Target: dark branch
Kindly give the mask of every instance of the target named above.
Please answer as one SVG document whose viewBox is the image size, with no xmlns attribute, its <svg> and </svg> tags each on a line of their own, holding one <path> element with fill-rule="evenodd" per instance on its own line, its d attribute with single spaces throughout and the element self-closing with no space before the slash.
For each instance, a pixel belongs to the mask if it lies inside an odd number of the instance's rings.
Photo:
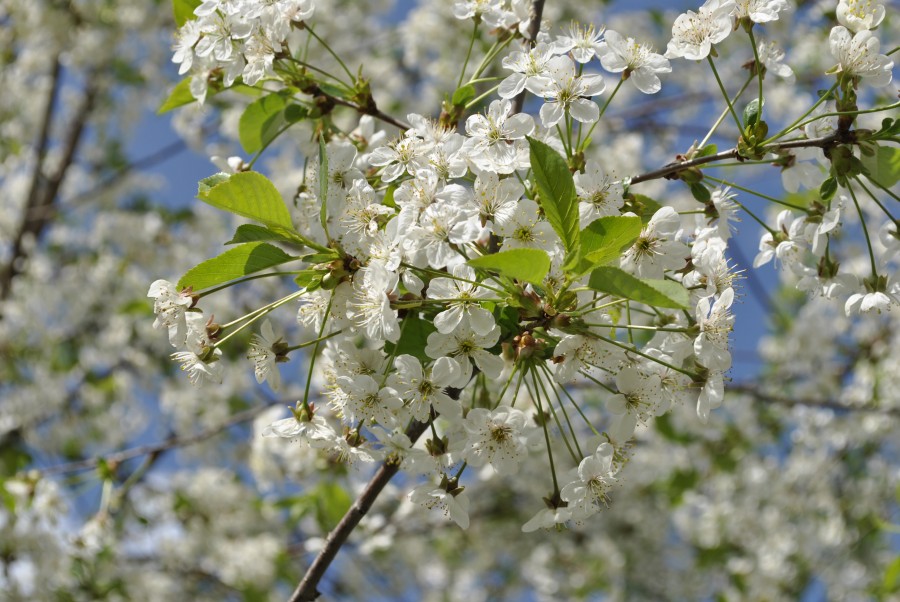
<svg viewBox="0 0 900 602">
<path fill-rule="evenodd" d="M 745 394 L 750 396 L 755 400 L 763 403 L 781 405 L 789 407 L 800 406 L 818 408 L 851 413 L 855 412 L 872 413 L 900 417 L 900 407 L 881 407 L 874 405 L 850 405 L 829 399 L 810 399 L 787 397 L 768 393 L 759 389 L 759 387 L 753 384 L 733 383 L 725 387 L 728 392 Z"/>
<path fill-rule="evenodd" d="M 98 466 L 101 460 L 112 465 L 143 456 L 156 455 L 169 450 L 193 445 L 209 439 L 233 426 L 246 422 L 254 418 L 263 411 L 276 404 L 264 404 L 235 414 L 222 424 L 199 432 L 193 435 L 182 437 L 169 437 L 163 441 L 128 449 L 118 452 L 83 460 L 49 467 L 40 471 L 45 474 L 60 474 L 92 469 Z"/>
<path fill-rule="evenodd" d="M 380 493 L 399 470 L 400 464 L 396 462 L 384 462 L 335 528 L 329 533 L 324 546 L 318 554 L 290 598 L 290 602 L 310 602 L 316 600 L 320 594 L 316 588 L 333 560 L 354 529 L 371 508 Z M 414 422 L 405 433 L 414 444 L 427 428 L 427 423 Z"/>
<path fill-rule="evenodd" d="M 12 281 L 22 270 L 22 266 L 29 253 L 25 241 L 31 238 L 38 239 L 49 223 L 53 205 L 69 168 L 73 162 L 85 128 L 94 106 L 97 90 L 90 86 L 86 89 L 81 106 L 75 116 L 64 142 L 60 164 L 55 173 L 49 176 L 43 174 L 43 161 L 48 143 L 50 124 L 59 86 L 60 69 L 57 61 L 54 68 L 54 78 L 40 138 L 38 143 L 36 163 L 32 183 L 23 213 L 20 226 L 13 239 L 9 260 L 0 270 L 0 299 L 7 299 L 11 293 Z"/>
<path fill-rule="evenodd" d="M 630 179 L 630 184 L 635 184 L 651 180 L 667 177 L 690 168 L 718 161 L 739 158 L 738 149 L 734 148 L 727 151 L 723 151 L 718 153 L 689 160 L 671 163 L 659 169 L 636 176 Z M 800 148 L 813 147 L 824 148 L 852 142 L 847 137 L 847 133 L 837 133 L 830 136 L 819 138 L 794 140 L 765 147 L 768 152 L 772 152 L 794 148 Z"/>
</svg>

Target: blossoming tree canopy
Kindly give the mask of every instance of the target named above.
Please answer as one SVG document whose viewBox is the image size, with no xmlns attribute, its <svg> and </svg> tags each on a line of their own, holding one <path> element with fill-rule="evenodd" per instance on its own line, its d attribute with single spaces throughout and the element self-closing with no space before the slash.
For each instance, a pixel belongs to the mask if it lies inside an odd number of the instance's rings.
<svg viewBox="0 0 900 602">
<path fill-rule="evenodd" d="M 900 302 L 894 261 L 899 243 L 894 211 L 886 204 L 900 173 L 897 144 L 900 122 L 886 118 L 875 128 L 858 128 L 857 115 L 891 110 L 895 105 L 861 105 L 866 86 L 881 88 L 891 83 L 893 60 L 881 52 L 877 27 L 886 13 L 880 3 L 840 2 L 829 38 L 832 86 L 779 128 L 769 126 L 764 93 L 772 76 L 794 77 L 775 41 L 757 38 L 790 7 L 788 1 L 712 0 L 675 18 L 665 57 L 640 41 L 594 24 L 527 31 L 533 17 L 525 1 L 454 2 L 454 16 L 472 22 L 472 38 L 487 50 L 467 53 L 456 85 L 432 114 L 391 117 L 376 105 L 377 83 L 342 61 L 316 33 L 315 11 L 329 10 L 309 0 L 202 2 L 175 1 L 179 25 L 173 60 L 186 78 L 164 105 L 168 109 L 240 86 L 253 97 L 240 118 L 241 142 L 250 159 L 200 181 L 200 200 L 248 219 L 221 254 L 188 271 L 176 284 L 159 279 L 150 288 L 159 327 L 165 327 L 184 370 L 196 384 L 223 379 L 216 365 L 224 346 L 237 332 L 263 323 L 249 350 L 258 382 L 280 383 L 278 363 L 303 347 L 315 382 L 294 407 L 294 417 L 272 425 L 266 434 L 294 438 L 346 460 L 385 461 L 424 479 L 410 499 L 443 511 L 462 527 L 469 523 L 463 473 L 488 464 L 501 477 L 542 453 L 550 471 L 543 525 L 585 520 L 608 503 L 607 485 L 628 460 L 629 441 L 653 419 L 688 403 L 702 422 L 722 403 L 738 274 L 728 258 L 729 239 L 741 212 L 764 226 L 756 268 L 773 259 L 801 278 L 797 286 L 845 304 L 846 313 L 883 311 Z M 603 163 L 615 145 L 592 135 L 627 79 L 643 94 L 656 94 L 678 70 L 677 60 L 704 61 L 721 89 L 722 117 L 712 123 L 706 137 L 657 171 L 612 173 Z M 816 191 L 805 206 L 735 186 L 707 174 L 719 162 L 780 162 L 786 175 L 808 157 Z M 317 144 L 293 198 L 286 199 L 255 166 L 270 144 L 295 129 L 309 132 Z M 203 315 L 205 296 L 267 277 L 294 279 L 296 291 L 221 325 Z M 717 46 L 742 35 L 751 58 L 747 82 L 735 96 L 724 84 L 736 76 L 716 68 Z M 869 248 L 870 266 L 843 266 L 841 228 L 849 212 Z M 645 196 L 641 184 L 663 177 L 681 182 L 693 196 L 694 205 Z M 773 224 L 737 199 L 757 195 L 784 209 Z M 302 338 L 291 344 L 272 320 L 294 310 Z M 707 140 L 730 119 L 737 131 L 731 150 L 721 151 Z M 597 397 L 574 393 L 579 387 L 594 389 Z"/>
</svg>

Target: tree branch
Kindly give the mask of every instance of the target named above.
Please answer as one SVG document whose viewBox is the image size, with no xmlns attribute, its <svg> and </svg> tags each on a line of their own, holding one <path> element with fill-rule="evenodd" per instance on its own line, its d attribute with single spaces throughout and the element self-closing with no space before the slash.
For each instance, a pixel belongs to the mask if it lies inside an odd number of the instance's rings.
<svg viewBox="0 0 900 602">
<path fill-rule="evenodd" d="M 528 36 L 529 48 L 533 48 L 535 45 L 538 34 L 539 34 L 545 0 L 534 0 L 531 7 L 530 18 L 528 29 Z M 515 97 L 510 114 L 522 113 L 524 107 L 525 99 L 527 93 L 524 89 L 520 94 Z"/>
<path fill-rule="evenodd" d="M 52 87 L 37 150 L 37 158 L 32 183 L 23 213 L 20 226 L 13 239 L 9 260 L 0 270 L 0 300 L 9 298 L 12 288 L 12 281 L 22 270 L 22 264 L 29 254 L 25 244 L 26 239 L 30 237 L 37 239 L 49 223 L 50 208 L 55 201 L 66 174 L 73 161 L 89 117 L 93 109 L 97 91 L 93 86 L 89 85 L 85 91 L 82 104 L 76 114 L 63 145 L 61 161 L 56 173 L 48 177 L 43 174 L 43 162 L 49 139 L 49 131 L 52 114 L 59 88 L 60 69 L 58 60 L 54 66 Z"/>
<path fill-rule="evenodd" d="M 745 394 L 750 396 L 755 400 L 763 403 L 783 405 L 788 407 L 801 406 L 828 409 L 840 412 L 855 412 L 872 413 L 900 417 L 900 407 L 880 407 L 872 405 L 850 405 L 829 399 L 810 399 L 786 397 L 767 393 L 759 389 L 755 384 L 733 383 L 726 386 L 726 391 Z"/>
<path fill-rule="evenodd" d="M 733 147 L 732 149 L 714 154 L 685 161 L 671 163 L 661 168 L 631 178 L 629 183 L 634 184 L 670 176 L 690 168 L 718 161 L 739 158 L 738 149 Z M 848 137 L 848 133 L 839 132 L 832 135 L 820 138 L 792 140 L 766 147 L 766 151 L 771 152 L 794 148 L 818 147 L 823 148 L 854 142 L 852 135 Z"/>
<path fill-rule="evenodd" d="M 226 430 L 231 427 L 253 419 L 263 411 L 272 407 L 277 404 L 273 403 L 257 406 L 233 415 L 224 423 L 189 436 L 181 437 L 171 436 L 160 442 L 135 447 L 118 452 L 96 457 L 49 467 L 40 471 L 44 474 L 60 474 L 92 469 L 98 466 L 101 460 L 111 464 L 115 464 L 146 455 L 156 455 L 175 448 L 190 446 L 206 440 Z"/>
<path fill-rule="evenodd" d="M 290 598 L 290 602 L 310 602 L 316 600 L 320 594 L 316 588 L 333 560 L 354 529 L 370 509 L 383 489 L 399 470 L 401 463 L 385 461 L 381 466 L 335 528 L 328 535 L 325 544 L 316 557 Z M 429 425 L 421 422 L 413 422 L 405 433 L 414 444 Z"/>
</svg>

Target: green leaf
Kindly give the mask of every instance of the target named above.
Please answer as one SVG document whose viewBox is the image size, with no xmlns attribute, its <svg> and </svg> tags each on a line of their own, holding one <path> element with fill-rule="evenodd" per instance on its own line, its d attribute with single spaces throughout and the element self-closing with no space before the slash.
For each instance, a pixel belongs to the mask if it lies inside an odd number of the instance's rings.
<svg viewBox="0 0 900 602">
<path fill-rule="evenodd" d="M 400 338 L 397 343 L 385 342 L 384 351 L 390 355 L 409 354 L 424 362 L 432 361 L 424 352 L 429 334 L 436 332 L 436 328 L 431 322 L 409 312 L 403 321 Z"/>
<path fill-rule="evenodd" d="M 176 26 L 180 28 L 182 26 L 187 22 L 196 18 L 193 11 L 202 4 L 201 0 L 173 0 L 173 13 Z"/>
<path fill-rule="evenodd" d="M 196 100 L 191 93 L 190 88 L 190 84 L 191 78 L 189 77 L 184 79 L 175 86 L 172 91 L 157 111 L 157 114 L 163 114 L 175 108 L 196 102 Z"/>
<path fill-rule="evenodd" d="M 890 563 L 885 571 L 882 585 L 883 593 L 888 594 L 896 593 L 900 588 L 900 557 L 896 558 Z"/>
<path fill-rule="evenodd" d="M 476 88 L 472 85 L 468 85 L 457 89 L 454 93 L 451 101 L 454 106 L 463 106 L 476 96 Z"/>
<path fill-rule="evenodd" d="M 743 120 L 746 127 L 754 124 L 758 121 L 761 108 L 758 97 L 748 103 L 743 112 Z M 762 107 L 765 103 L 764 101 Z"/>
<path fill-rule="evenodd" d="M 287 102 L 284 96 L 278 93 L 274 93 L 261 97 L 246 107 L 241 116 L 239 123 L 239 139 L 246 153 L 255 154 L 277 137 L 287 124 L 284 114 L 284 110 Z"/>
<path fill-rule="evenodd" d="M 894 146 L 886 146 L 878 145 L 875 153 L 873 157 L 864 156 L 860 159 L 868 172 L 867 177 L 874 182 L 886 188 L 890 188 L 896 185 L 900 178 L 900 147 Z"/>
<path fill-rule="evenodd" d="M 577 198 L 573 177 L 564 158 L 548 145 L 528 136 L 530 151 L 530 159 L 539 195 L 538 202 L 545 216 L 562 241 L 567 254 L 573 253 L 579 244 L 580 223 Z"/>
<path fill-rule="evenodd" d="M 693 197 L 697 200 L 702 203 L 708 203 L 711 199 L 711 194 L 708 188 L 707 188 L 700 183 L 691 183 L 689 187 Z"/>
<path fill-rule="evenodd" d="M 700 149 L 693 158 L 697 158 L 714 155 L 718 152 L 717 145 L 713 144 L 708 144 Z"/>
<path fill-rule="evenodd" d="M 830 177 L 822 182 L 819 190 L 819 194 L 822 200 L 827 201 L 834 197 L 838 187 L 837 182 L 834 177 Z"/>
<path fill-rule="evenodd" d="M 548 255 L 544 250 L 520 248 L 521 249 L 512 249 L 476 258 L 468 261 L 469 266 L 490 271 L 509 278 L 540 285 L 549 272 L 551 263 Z"/>
<path fill-rule="evenodd" d="M 631 246 L 642 230 L 642 220 L 636 216 L 606 216 L 591 222 L 580 234 L 580 247 L 577 260 L 566 266 L 566 270 L 578 276 L 618 258 L 624 250 Z"/>
<path fill-rule="evenodd" d="M 295 274 L 294 282 L 301 288 L 311 289 L 313 287 L 317 288 L 327 271 L 317 270 L 303 270 Z"/>
<path fill-rule="evenodd" d="M 289 211 L 280 194 L 272 183 L 264 176 L 257 172 L 241 172 L 230 176 L 224 181 L 219 178 L 217 183 L 207 190 L 203 188 L 209 179 L 201 181 L 198 198 L 213 206 L 262 223 L 278 231 L 283 230 L 293 232 L 293 226 Z"/>
<path fill-rule="evenodd" d="M 232 239 L 225 243 L 227 245 L 259 241 L 267 241 L 296 242 L 291 238 L 285 236 L 266 227 L 253 224 L 243 224 L 238 227 Z"/>
<path fill-rule="evenodd" d="M 660 280 L 640 279 L 618 268 L 606 266 L 595 269 L 590 276 L 588 286 L 597 291 L 659 307 L 677 309 L 688 309 L 689 293 L 681 284 L 672 281 Z"/>
<path fill-rule="evenodd" d="M 651 218 L 658 210 L 662 208 L 662 205 L 653 199 L 644 195 L 631 193 L 627 199 L 622 211 L 628 211 L 640 216 L 644 224 L 648 223 Z"/>
<path fill-rule="evenodd" d="M 279 248 L 267 243 L 259 242 L 250 242 L 228 250 L 216 257 L 201 263 L 188 271 L 179 281 L 177 285 L 179 289 L 189 286 L 198 291 L 220 284 L 296 259 Z"/>
<path fill-rule="evenodd" d="M 220 172 L 201 180 L 198 183 L 198 189 L 197 198 L 204 201 L 208 196 L 210 190 L 217 185 L 227 181 L 233 175 L 231 174 Z"/>
<path fill-rule="evenodd" d="M 310 494 L 315 500 L 315 509 L 316 519 L 324 533 L 335 527 L 351 506 L 352 499 L 345 489 L 335 483 L 329 482 L 322 482 Z"/>
</svg>

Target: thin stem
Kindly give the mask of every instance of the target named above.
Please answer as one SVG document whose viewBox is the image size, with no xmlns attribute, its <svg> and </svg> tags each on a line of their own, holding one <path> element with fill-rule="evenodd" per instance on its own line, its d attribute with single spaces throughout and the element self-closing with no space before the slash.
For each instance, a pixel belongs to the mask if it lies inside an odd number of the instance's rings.
<svg viewBox="0 0 900 602">
<path fill-rule="evenodd" d="M 595 335 L 601 340 L 630 352 L 636 353 L 636 354 L 649 360 L 693 378 L 697 375 L 668 363 L 655 357 L 649 355 L 641 351 L 613 339 L 610 339 L 601 335 Z"/>
<path fill-rule="evenodd" d="M 387 484 L 400 469 L 400 464 L 395 462 L 384 462 L 336 526 L 328 535 L 313 562 L 289 599 L 290 602 L 311 602 L 320 597 L 316 587 L 339 551 L 355 528 L 371 508 L 377 498 Z M 413 422 L 405 433 L 414 444 L 427 428 L 425 423 Z"/>
<path fill-rule="evenodd" d="M 900 222 L 895 218 L 891 214 L 885 206 L 881 202 L 873 192 L 868 189 L 864 184 L 859 176 L 855 176 L 854 179 L 856 182 L 882 210 L 886 215 L 895 225 L 900 226 Z"/>
<path fill-rule="evenodd" d="M 704 178 L 717 183 L 723 185 L 748 193 L 763 199 L 786 207 L 798 211 L 807 212 L 806 208 L 786 202 L 775 197 L 772 197 L 756 191 L 752 189 L 744 187 L 733 182 L 726 180 L 717 178 L 704 174 Z"/>
<path fill-rule="evenodd" d="M 463 80 L 471 55 L 477 35 L 480 19 L 474 19 L 473 21 L 474 25 L 471 37 L 467 51 L 460 73 L 458 80 L 457 87 L 458 88 L 462 87 Z"/>
<path fill-rule="evenodd" d="M 306 23 L 306 29 L 312 37 L 314 37 L 338 63 L 347 75 L 351 81 L 355 81 L 355 77 L 353 73 L 351 73 L 340 57 L 336 54 L 326 42 L 318 36 L 310 25 Z"/>
<path fill-rule="evenodd" d="M 790 125 L 780 131 L 763 142 L 762 146 L 769 144 L 801 126 L 797 125 L 811 114 L 814 110 L 828 99 L 829 99 L 834 91 L 838 86 L 837 82 L 825 93 L 802 115 Z"/>
<path fill-rule="evenodd" d="M 841 112 L 832 112 L 822 113 L 813 118 L 811 118 L 796 124 L 795 128 L 799 128 L 829 116 L 839 116 L 855 115 L 881 112 L 900 108 L 900 102 L 885 106 L 862 110 Z"/>
<path fill-rule="evenodd" d="M 223 345 L 229 339 L 262 317 L 279 307 L 306 293 L 305 289 L 290 294 L 285 297 L 256 310 L 245 316 L 220 327 L 223 330 L 232 326 L 238 323 L 243 322 L 239 327 L 214 343 L 213 347 L 217 348 Z"/>
<path fill-rule="evenodd" d="M 868 250 L 873 278 L 877 276 L 876 260 L 875 259 L 873 248 L 866 223 L 865 217 L 862 211 L 855 194 L 849 185 L 847 189 L 855 205 L 860 218 L 861 224 Z"/>
<path fill-rule="evenodd" d="M 499 84 L 492 87 L 480 95 L 476 97 L 465 105 L 465 109 L 467 110 L 481 102 L 484 98 L 491 96 L 495 91 L 499 89 Z"/>
<path fill-rule="evenodd" d="M 548 408 L 560 432 L 561 437 L 566 448 L 574 462 L 576 464 L 580 461 L 581 457 L 576 455 L 569 442 L 564 429 L 556 413 L 550 398 L 545 387 L 540 379 L 536 377 L 536 371 L 531 371 L 533 385 L 536 391 L 539 386 L 544 396 L 547 398 Z M 574 432 L 571 428 L 571 423 L 568 427 L 574 438 Z"/>
<path fill-rule="evenodd" d="M 581 450 L 576 433 L 563 403 L 562 398 L 557 389 L 554 385 L 552 377 L 548 377 L 548 382 L 550 387 L 553 391 L 565 419 L 568 429 L 572 436 L 578 456 L 577 458 L 573 455 L 576 465 L 584 456 L 583 451 Z M 549 395 L 547 395 L 543 380 L 537 380 L 547 396 L 549 400 Z M 552 411 L 552 405 L 548 400 L 548 404 Z M 554 412 L 554 416 L 559 426 L 559 422 Z M 545 365 L 541 363 L 541 367 L 546 369 Z M 562 431 L 561 425 L 560 430 Z"/>
<path fill-rule="evenodd" d="M 718 118 L 706 135 L 696 148 L 699 150 L 706 146 L 709 140 L 721 124 L 729 112 L 729 107 L 723 110 Z M 733 103 L 737 101 L 749 85 L 753 80 L 752 74 L 744 83 L 733 99 L 730 106 L 733 106 Z"/>
<path fill-rule="evenodd" d="M 536 402 L 541 419 L 541 425 L 543 430 L 551 471 L 554 490 L 554 494 L 558 493 L 559 489 L 551 445 L 549 435 L 549 431 L 547 427 L 547 415 L 543 410 L 539 395 L 537 395 L 537 391 L 531 396 Z M 526 389 L 530 390 L 526 382 Z"/>
<path fill-rule="evenodd" d="M 294 272 L 269 272 L 261 274 L 257 274 L 238 279 L 209 289 L 205 289 L 200 292 L 194 293 L 197 297 L 202 298 L 227 288 L 250 281 L 267 277 L 288 275 Z"/>
<path fill-rule="evenodd" d="M 275 406 L 272 404 L 264 404 L 233 415 L 224 423 L 185 437 L 178 437 L 172 436 L 160 442 L 139 446 L 121 451 L 91 458 L 53 466 L 40 470 L 44 474 L 61 474 L 93 469 L 103 461 L 109 464 L 119 464 L 132 459 L 148 455 L 161 453 L 172 449 L 194 445 L 212 437 L 226 430 L 231 427 L 251 420 L 263 411 Z"/>
<path fill-rule="evenodd" d="M 751 26 L 748 30 L 749 37 L 753 48 L 755 63 L 758 79 L 758 115 L 757 122 L 763 121 L 763 107 L 764 103 L 763 88 L 763 65 L 760 59 L 756 40 Z"/>
<path fill-rule="evenodd" d="M 288 347 L 284 352 L 290 352 L 307 347 L 311 345 L 317 344 L 324 341 L 341 334 L 344 330 L 339 330 L 312 340 L 296 345 Z"/>
<path fill-rule="evenodd" d="M 711 55 L 707 56 L 708 61 L 724 99 L 739 131 L 743 131 L 743 126 L 734 109 L 729 96 L 721 80 Z"/>
<path fill-rule="evenodd" d="M 869 181 L 877 187 L 897 201 L 900 202 L 900 197 L 889 189 L 878 182 L 869 178 Z"/>
<path fill-rule="evenodd" d="M 308 415 L 312 415 L 308 402 L 311 385 L 313 378 L 313 372 L 318 353 L 319 345 L 323 337 L 324 331 L 327 324 L 334 296 L 333 292 L 329 297 L 329 299 L 311 356 L 309 368 L 306 380 L 302 402 L 302 409 L 306 411 Z"/>
<path fill-rule="evenodd" d="M 600 436 L 600 432 L 597 430 L 586 416 L 564 385 L 560 385 L 559 389 L 563 392 L 577 411 L 588 427 L 596 436 Z M 541 366 L 549 378 L 551 375 L 550 371 L 545 364 L 541 364 Z"/>
<path fill-rule="evenodd" d="M 602 107 L 601 107 L 598 118 L 591 126 L 583 139 L 582 140 L 579 134 L 579 143 L 578 147 L 580 151 L 584 151 L 595 128 L 609 106 L 612 100 L 616 95 L 625 80 L 620 78 L 613 91 L 607 99 Z"/>
</svg>

